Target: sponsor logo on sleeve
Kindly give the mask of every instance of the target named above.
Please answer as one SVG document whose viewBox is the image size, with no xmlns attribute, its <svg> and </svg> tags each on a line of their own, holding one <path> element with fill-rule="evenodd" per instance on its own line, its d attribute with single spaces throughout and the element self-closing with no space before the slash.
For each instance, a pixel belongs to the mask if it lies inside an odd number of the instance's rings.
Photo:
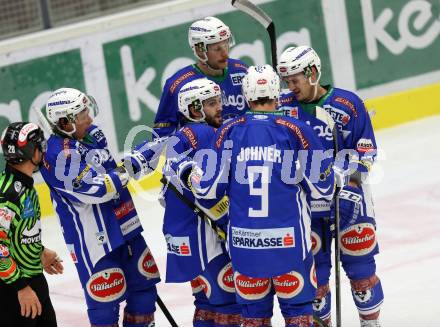
<svg viewBox="0 0 440 327">
<path fill-rule="evenodd" d="M 371 139 L 363 138 L 361 138 L 357 143 L 357 151 L 364 153 L 375 150 L 374 147 L 373 143 Z"/>
<path fill-rule="evenodd" d="M 200 275 L 191 281 L 191 285 L 193 293 L 194 294 L 198 293 L 202 291 L 204 292 L 206 297 L 209 299 L 211 294 L 211 286 L 209 282 L 206 278 L 201 275 Z"/>
<path fill-rule="evenodd" d="M 178 256 L 191 256 L 192 252 L 190 246 L 190 240 L 188 236 L 180 237 L 173 237 L 172 235 L 168 234 L 164 237 L 166 238 L 167 246 L 167 252 Z"/>
<path fill-rule="evenodd" d="M 338 103 L 340 103 L 344 105 L 350 109 L 355 117 L 358 117 L 358 114 L 356 109 L 353 103 L 347 99 L 346 99 L 342 97 L 335 97 L 334 101 Z"/>
<path fill-rule="evenodd" d="M 187 127 L 184 127 L 182 130 L 182 132 L 188 140 L 192 148 L 195 149 L 197 148 L 197 143 L 198 145 L 197 139 L 195 135 L 191 129 Z"/>
<path fill-rule="evenodd" d="M 279 119 L 276 119 L 276 123 L 286 127 L 289 129 L 294 133 L 301 143 L 304 149 L 308 149 L 309 147 L 310 146 L 308 141 L 304 136 L 300 128 L 291 122 L 281 118 L 277 118 Z"/>
<path fill-rule="evenodd" d="M 304 281 L 303 277 L 299 273 L 295 271 L 291 271 L 291 272 L 272 278 L 274 286 L 276 293 L 279 298 L 288 299 L 292 298 L 299 294 L 302 290 L 304 286 Z"/>
<path fill-rule="evenodd" d="M 341 245 L 341 249 L 344 253 L 355 256 L 359 256 L 367 254 L 373 251 L 377 243 L 374 225 L 367 223 L 361 223 L 349 227 L 341 232 L 340 241 Z"/>
<path fill-rule="evenodd" d="M 152 255 L 150 249 L 147 247 L 142 254 L 138 262 L 138 269 L 140 273 L 149 279 L 158 278 L 160 277 L 159 271 L 153 256 Z"/>
<path fill-rule="evenodd" d="M 231 227 L 232 246 L 237 248 L 254 249 L 252 250 L 261 249 L 273 249 L 290 248 L 295 247 L 294 231 L 294 227 L 284 228 L 262 229 L 248 229 L 235 227 Z"/>
<path fill-rule="evenodd" d="M 125 277 L 123 271 L 119 268 L 108 268 L 110 269 L 103 270 L 92 275 L 89 279 L 86 286 L 87 292 L 92 299 L 99 302 L 110 302 L 115 300 L 123 296 L 126 290 L 126 282 Z"/>
<path fill-rule="evenodd" d="M 243 298 L 247 300 L 258 300 L 264 298 L 268 294 L 271 289 L 271 279 L 267 278 L 255 278 L 246 276 L 239 273 L 238 271 L 234 273 L 235 286 L 236 292 Z"/>
<path fill-rule="evenodd" d="M 235 293 L 234 280 L 234 276 L 232 266 L 233 265 L 229 262 L 221 269 L 217 277 L 217 282 L 220 287 L 221 288 L 225 291 L 231 293 Z"/>
<path fill-rule="evenodd" d="M 238 86 L 242 85 L 242 80 L 246 74 L 243 72 L 239 72 L 241 73 L 236 73 L 230 74 L 230 76 L 232 83 L 234 86 Z"/>
<path fill-rule="evenodd" d="M 222 144 L 224 138 L 230 128 L 234 125 L 245 122 L 245 117 L 241 117 L 231 122 L 226 124 L 221 130 L 218 137 L 215 143 L 217 148 L 220 148 Z"/>
<path fill-rule="evenodd" d="M 15 212 L 10 209 L 6 207 L 2 207 L 4 208 L 0 208 L 0 226 L 4 228 L 5 230 L 9 230 L 11 222 L 15 216 Z"/>
<path fill-rule="evenodd" d="M 195 72 L 191 71 L 190 71 L 186 73 L 177 78 L 172 84 L 170 88 L 171 93 L 174 93 L 177 87 L 184 81 L 190 77 L 195 75 Z"/>
</svg>

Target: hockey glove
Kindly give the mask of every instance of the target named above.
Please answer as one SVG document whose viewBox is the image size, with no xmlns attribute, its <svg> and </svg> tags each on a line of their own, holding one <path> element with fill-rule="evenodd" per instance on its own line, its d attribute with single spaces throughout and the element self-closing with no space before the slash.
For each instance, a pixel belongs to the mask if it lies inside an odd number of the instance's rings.
<svg viewBox="0 0 440 327">
<path fill-rule="evenodd" d="M 150 167 L 148 162 L 146 159 L 139 151 L 134 150 L 130 153 L 124 154 L 123 165 L 126 170 L 131 177 L 137 180 L 143 176 L 155 170 Z"/>
<path fill-rule="evenodd" d="M 360 188 L 347 185 L 341 190 L 337 196 L 339 202 L 340 230 L 343 230 L 349 226 L 354 225 L 362 213 L 362 204 L 363 198 L 362 191 Z M 332 205 L 332 214 L 331 216 L 333 224 L 336 216 L 335 211 L 335 207 L 336 206 Z"/>
<path fill-rule="evenodd" d="M 118 167 L 112 170 L 112 171 L 119 179 L 121 183 L 122 187 L 126 187 L 129 181 L 130 176 L 126 169 L 122 166 L 118 166 Z"/>
</svg>

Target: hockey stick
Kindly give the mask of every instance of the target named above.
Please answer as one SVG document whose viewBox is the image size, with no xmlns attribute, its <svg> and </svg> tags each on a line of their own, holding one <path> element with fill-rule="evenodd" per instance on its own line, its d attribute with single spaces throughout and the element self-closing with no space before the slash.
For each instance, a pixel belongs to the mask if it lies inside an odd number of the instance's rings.
<svg viewBox="0 0 440 327">
<path fill-rule="evenodd" d="M 340 227 L 340 223 L 339 202 L 338 195 L 341 189 L 341 185 L 336 182 L 336 187 L 334 195 L 335 211 L 335 225 L 334 229 L 335 237 L 335 251 L 334 255 L 335 265 L 335 287 L 336 295 L 335 293 L 336 303 L 336 327 L 341 327 L 341 304 L 340 281 L 340 246 L 339 241 Z M 330 128 L 332 132 L 334 146 L 335 156 L 335 160 L 339 149 L 338 134 L 337 127 L 334 121 L 326 111 L 321 107 L 322 111 L 317 110 L 317 118 L 326 123 Z M 325 112 L 325 115 L 321 114 L 321 112 Z"/>
<path fill-rule="evenodd" d="M 277 62 L 277 55 L 276 34 L 274 22 L 272 20 L 261 8 L 251 2 L 247 0 L 232 0 L 231 4 L 239 10 L 244 12 L 252 17 L 258 21 L 267 31 L 269 35 L 271 48 L 272 66 L 276 72 Z"/>
<path fill-rule="evenodd" d="M 164 314 L 168 321 L 171 325 L 173 327 L 178 327 L 177 323 L 176 323 L 168 309 L 159 296 L 158 294 L 156 300 L 160 308 Z"/>
<path fill-rule="evenodd" d="M 226 241 L 226 234 L 207 214 L 192 201 L 184 195 L 171 183 L 163 176 L 160 181 L 166 187 L 170 188 L 181 201 L 183 202 L 192 210 L 197 214 L 197 216 L 204 220 L 216 233 L 221 241 Z"/>
</svg>

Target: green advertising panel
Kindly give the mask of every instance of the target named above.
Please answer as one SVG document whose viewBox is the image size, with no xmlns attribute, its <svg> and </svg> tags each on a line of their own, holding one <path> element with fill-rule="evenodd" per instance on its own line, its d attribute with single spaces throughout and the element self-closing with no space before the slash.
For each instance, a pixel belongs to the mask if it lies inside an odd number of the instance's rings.
<svg viewBox="0 0 440 327">
<path fill-rule="evenodd" d="M 187 33 L 190 22 L 183 24 L 111 42 L 103 45 L 107 74 L 109 80 L 110 90 L 116 128 L 118 135 L 118 147 L 122 149 L 125 136 L 133 125 L 140 124 L 152 125 L 162 89 L 162 84 L 170 74 L 170 69 L 171 64 L 175 68 L 172 72 L 188 64 L 195 59 L 191 49 L 188 44 Z M 320 2 L 316 1 L 298 2 L 287 0 L 280 0 L 260 6 L 277 22 L 277 35 L 279 39 L 285 39 L 289 34 L 301 30 L 306 39 L 312 44 L 321 55 L 323 60 L 323 80 L 330 81 L 331 77 L 322 11 Z M 258 40 L 264 44 L 263 55 L 266 59 L 266 63 L 270 63 L 270 47 L 267 32 L 260 24 L 247 15 L 241 12 L 233 12 L 216 16 L 229 25 L 235 37 L 236 45 L 232 52 L 245 43 L 251 45 Z M 256 55 L 250 47 L 248 51 L 240 51 L 240 58 L 248 64 L 256 64 L 253 60 Z M 139 102 L 133 107 L 139 106 L 138 113 L 130 112 L 130 102 L 134 100 Z M 138 99 L 133 99 L 133 88 L 140 94 Z M 136 81 L 132 88 L 127 84 L 127 80 Z M 284 42 L 281 46 L 292 45 Z M 136 76 L 131 76 L 131 68 Z"/>
<path fill-rule="evenodd" d="M 361 0 L 359 1 L 346 1 L 347 15 L 357 88 L 361 89 L 440 69 L 440 19 L 440 2 L 436 0 L 413 1 L 403 0 Z"/>
<path fill-rule="evenodd" d="M 43 105 L 50 91 L 65 86 L 69 86 L 84 89 L 83 67 L 79 49 L 66 52 L 60 53 L 23 62 L 0 68 L 0 130 L 3 131 L 6 126 L 11 122 L 18 121 L 25 121 L 29 120 L 29 111 L 32 106 L 39 105 Z M 0 170 L 3 168 L 3 160 L 0 160 L 1 164 Z"/>
</svg>

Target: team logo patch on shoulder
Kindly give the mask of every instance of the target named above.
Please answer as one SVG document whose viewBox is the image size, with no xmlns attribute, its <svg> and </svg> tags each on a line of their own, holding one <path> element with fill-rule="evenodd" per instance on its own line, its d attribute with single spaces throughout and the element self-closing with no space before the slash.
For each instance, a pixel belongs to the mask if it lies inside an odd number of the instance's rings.
<svg viewBox="0 0 440 327">
<path fill-rule="evenodd" d="M 140 273 L 148 278 L 148 279 L 159 278 L 160 276 L 158 268 L 149 248 L 147 247 L 142 254 L 139 259 L 138 264 L 138 269 Z"/>
<path fill-rule="evenodd" d="M 374 225 L 368 223 L 362 223 L 351 226 L 346 229 L 342 231 L 340 237 L 341 249 L 344 253 L 355 256 L 359 256 L 367 254 L 373 251 L 376 246 L 377 242 Z"/>
<path fill-rule="evenodd" d="M 123 296 L 126 290 L 126 282 L 125 277 L 123 271 L 119 268 L 108 268 L 110 269 L 103 270 L 92 275 L 86 285 L 87 292 L 92 299 L 99 302 L 110 302 L 115 300 Z"/>
<path fill-rule="evenodd" d="M 234 276 L 236 292 L 243 298 L 249 300 L 256 300 L 264 298 L 271 290 L 271 279 L 267 278 L 256 278 L 250 277 L 243 275 L 238 272 L 235 272 Z"/>
<path fill-rule="evenodd" d="M 300 273 L 295 271 L 291 271 L 291 272 L 272 278 L 273 280 L 274 287 L 278 297 L 286 299 L 292 298 L 299 294 L 302 290 L 304 286 L 304 280 Z"/>
<path fill-rule="evenodd" d="M 182 130 L 182 132 L 188 140 L 190 144 L 193 149 L 196 149 L 197 147 L 198 142 L 196 137 L 193 131 L 188 127 L 184 127 Z"/>
<path fill-rule="evenodd" d="M 233 265 L 229 262 L 221 269 L 218 275 L 217 280 L 218 285 L 225 291 L 230 293 L 234 293 L 235 292 L 234 281 L 234 276 L 232 266 Z"/>
</svg>

